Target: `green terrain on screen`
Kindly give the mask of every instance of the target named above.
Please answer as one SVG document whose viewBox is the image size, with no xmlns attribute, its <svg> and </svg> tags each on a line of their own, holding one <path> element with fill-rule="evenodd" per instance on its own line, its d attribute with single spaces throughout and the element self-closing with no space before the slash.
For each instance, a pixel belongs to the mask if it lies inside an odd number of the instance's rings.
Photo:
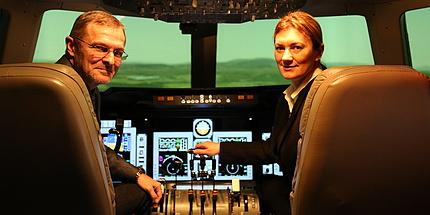
<svg viewBox="0 0 430 215">
<path fill-rule="evenodd" d="M 191 88 L 191 64 L 185 64 L 168 65 L 162 64 L 128 64 L 124 63 L 115 77 L 109 84 L 99 86 L 100 91 L 104 91 L 110 87 L 133 87 L 156 88 Z M 253 59 L 251 60 L 235 60 L 217 64 L 217 87 L 244 87 L 255 86 L 278 85 L 288 84 L 291 83 L 282 78 L 277 69 L 276 62 L 272 59 Z"/>
</svg>

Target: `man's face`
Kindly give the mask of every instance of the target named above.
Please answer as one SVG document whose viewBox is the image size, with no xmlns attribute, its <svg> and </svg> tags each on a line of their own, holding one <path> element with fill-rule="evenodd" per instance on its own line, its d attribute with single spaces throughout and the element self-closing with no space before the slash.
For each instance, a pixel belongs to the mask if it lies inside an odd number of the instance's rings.
<svg viewBox="0 0 430 215">
<path fill-rule="evenodd" d="M 125 40 L 124 29 L 107 26 L 98 25 L 91 22 L 87 27 L 85 37 L 77 39 L 71 37 L 67 37 L 67 51 L 72 57 L 71 61 L 77 71 L 83 79 L 89 89 L 93 89 L 100 84 L 108 84 L 116 74 L 121 64 L 121 58 L 115 57 L 113 50 L 124 50 Z M 103 47 L 109 49 L 106 55 L 100 55 L 100 50 L 94 47 Z"/>
</svg>

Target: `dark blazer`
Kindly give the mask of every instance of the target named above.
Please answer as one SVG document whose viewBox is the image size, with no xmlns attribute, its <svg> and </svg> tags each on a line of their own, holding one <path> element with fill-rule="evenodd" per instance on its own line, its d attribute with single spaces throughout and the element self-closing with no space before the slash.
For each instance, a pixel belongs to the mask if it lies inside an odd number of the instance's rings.
<svg viewBox="0 0 430 215">
<path fill-rule="evenodd" d="M 135 181 L 136 174 L 138 171 L 137 167 L 133 166 L 107 146 L 105 146 L 108 163 L 110 172 L 112 179 L 116 180 L 129 181 Z M 98 88 L 93 89 L 89 91 L 91 99 L 93 103 L 94 110 L 100 125 L 100 109 L 101 97 Z M 72 64 L 70 62 L 64 54 L 56 63 L 61 64 L 69 66 L 73 68 Z"/>
<path fill-rule="evenodd" d="M 284 175 L 284 179 L 287 190 L 284 191 L 286 195 L 290 195 L 292 179 L 294 175 L 297 153 L 297 143 L 300 138 L 299 129 L 300 117 L 305 100 L 313 81 L 311 81 L 299 94 L 292 111 L 291 116 L 289 109 L 288 104 L 284 97 L 284 93 L 280 95 L 276 109 L 274 122 L 271 137 L 265 141 L 256 141 L 249 143 L 221 143 L 220 152 L 220 163 L 226 164 L 230 163 L 241 164 L 265 164 L 276 163 L 280 164 Z"/>
</svg>

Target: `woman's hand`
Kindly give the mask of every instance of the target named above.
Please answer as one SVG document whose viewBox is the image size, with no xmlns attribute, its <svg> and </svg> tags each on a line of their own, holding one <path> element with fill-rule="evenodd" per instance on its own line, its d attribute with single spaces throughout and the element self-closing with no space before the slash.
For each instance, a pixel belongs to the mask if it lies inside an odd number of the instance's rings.
<svg viewBox="0 0 430 215">
<path fill-rule="evenodd" d="M 211 142 L 209 141 L 205 141 L 207 142 L 200 143 L 196 145 L 194 150 L 194 154 L 201 154 L 209 156 L 213 156 L 219 154 L 220 152 L 220 143 Z"/>
</svg>

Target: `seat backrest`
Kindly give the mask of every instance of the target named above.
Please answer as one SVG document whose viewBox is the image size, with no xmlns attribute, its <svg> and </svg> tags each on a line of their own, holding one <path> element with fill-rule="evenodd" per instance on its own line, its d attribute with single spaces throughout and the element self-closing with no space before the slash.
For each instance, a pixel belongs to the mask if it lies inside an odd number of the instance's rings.
<svg viewBox="0 0 430 215">
<path fill-rule="evenodd" d="M 1 181 L 0 190 L 0 214 L 114 214 L 113 196 L 109 192 L 110 187 L 108 181 L 109 172 L 106 173 L 106 158 L 97 122 L 87 88 L 81 78 L 72 68 L 56 64 L 26 63 L 18 64 L 0 65 L 0 177 Z"/>
<path fill-rule="evenodd" d="M 306 100 L 301 120 L 300 130 L 302 137 L 298 144 L 299 149 L 296 170 L 291 196 L 293 215 L 329 215 L 410 214 L 430 214 L 430 85 L 429 78 L 407 66 L 376 65 L 374 66 L 359 66 L 339 67 L 326 70 L 316 78 Z"/>
</svg>

